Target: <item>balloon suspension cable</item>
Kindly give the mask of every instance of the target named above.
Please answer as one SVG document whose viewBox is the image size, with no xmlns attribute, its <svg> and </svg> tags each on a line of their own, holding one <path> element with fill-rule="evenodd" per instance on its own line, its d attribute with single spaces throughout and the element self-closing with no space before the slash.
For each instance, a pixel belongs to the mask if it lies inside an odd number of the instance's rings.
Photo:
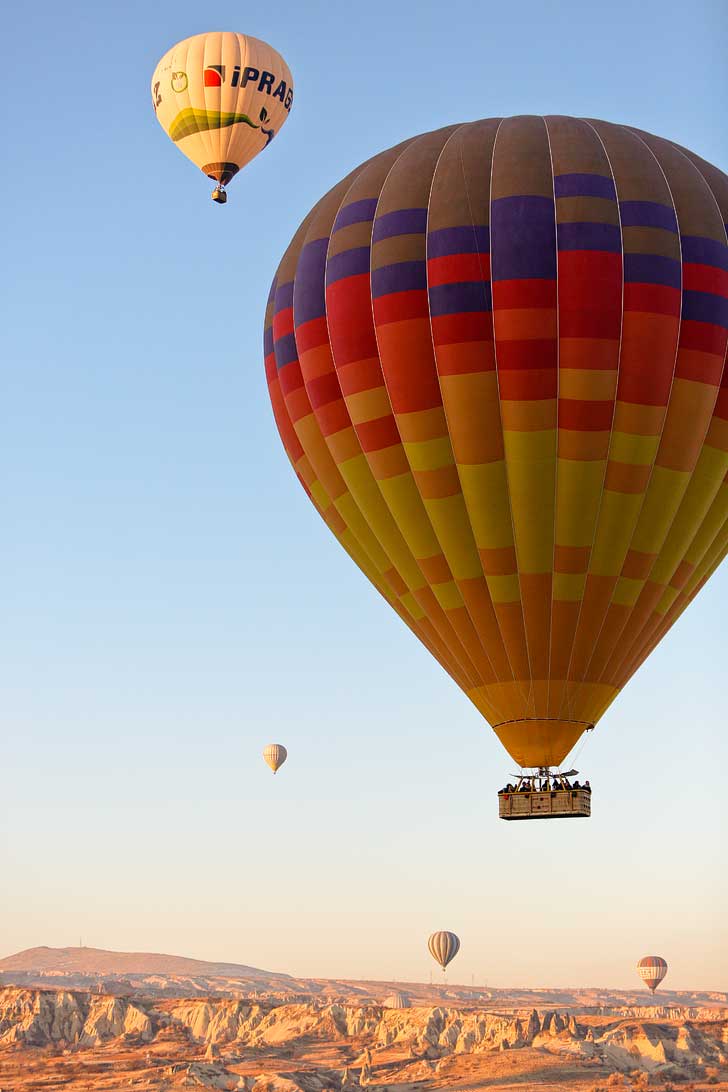
<svg viewBox="0 0 728 1092">
<path fill-rule="evenodd" d="M 570 761 L 575 765 L 588 741 L 589 728 L 583 734 L 579 743 L 576 751 Z"/>
</svg>

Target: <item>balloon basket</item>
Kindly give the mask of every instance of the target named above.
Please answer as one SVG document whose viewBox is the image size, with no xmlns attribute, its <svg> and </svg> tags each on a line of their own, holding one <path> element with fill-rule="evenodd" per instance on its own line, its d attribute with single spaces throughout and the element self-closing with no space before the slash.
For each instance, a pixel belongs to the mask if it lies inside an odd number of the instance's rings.
<svg viewBox="0 0 728 1092">
<path fill-rule="evenodd" d="M 572 784 L 568 779 L 579 771 L 570 771 L 566 774 L 555 773 L 544 767 L 536 775 L 522 774 L 518 776 L 515 783 L 498 792 L 499 818 L 509 821 L 565 818 L 588 818 L 591 814 L 591 789 L 589 785 Z"/>
<path fill-rule="evenodd" d="M 212 192 L 211 197 L 214 202 L 221 204 L 225 204 L 227 201 L 227 194 L 225 190 L 221 186 L 217 186 Z"/>
</svg>

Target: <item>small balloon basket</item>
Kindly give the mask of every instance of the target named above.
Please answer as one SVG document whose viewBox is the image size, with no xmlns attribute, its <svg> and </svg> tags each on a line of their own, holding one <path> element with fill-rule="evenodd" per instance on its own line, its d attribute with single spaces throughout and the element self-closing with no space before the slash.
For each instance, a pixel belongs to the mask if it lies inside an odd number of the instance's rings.
<svg viewBox="0 0 728 1092">
<path fill-rule="evenodd" d="M 591 817 L 591 787 L 587 781 L 584 785 L 570 780 L 579 771 L 569 771 L 562 773 L 545 767 L 533 773 L 520 773 L 507 787 L 498 792 L 499 818 L 510 821 L 522 820 Z"/>
</svg>

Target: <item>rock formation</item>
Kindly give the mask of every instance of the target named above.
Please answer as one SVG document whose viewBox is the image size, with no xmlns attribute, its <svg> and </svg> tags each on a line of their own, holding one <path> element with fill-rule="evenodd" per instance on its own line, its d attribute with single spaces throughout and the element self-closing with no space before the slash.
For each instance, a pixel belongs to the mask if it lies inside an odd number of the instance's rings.
<svg viewBox="0 0 728 1092">
<path fill-rule="evenodd" d="M 399 1046 L 406 1064 L 428 1065 L 453 1056 L 526 1048 L 600 1063 L 618 1071 L 692 1075 L 705 1066 L 728 1066 L 728 1015 L 703 1022 L 598 1017 L 589 1025 L 569 1012 L 531 1010 L 528 1014 L 507 1014 L 442 1007 L 394 1009 L 380 1007 L 309 1004 L 274 1005 L 269 1002 L 210 998 L 181 1001 L 111 997 L 89 992 L 36 990 L 7 987 L 0 990 L 0 1047 L 64 1047 L 76 1051 L 117 1040 L 147 1044 L 181 1041 L 197 1047 L 200 1059 L 187 1074 L 191 1082 L 214 1088 L 244 1088 L 241 1077 L 225 1069 L 222 1052 L 278 1051 L 278 1057 L 292 1057 L 297 1043 L 351 1044 L 349 1057 L 358 1059 L 334 1081 L 343 1088 L 377 1083 L 377 1052 Z M 259 1074 L 250 1088 L 257 1092 L 280 1092 L 295 1087 L 318 1092 L 311 1076 Z"/>
</svg>

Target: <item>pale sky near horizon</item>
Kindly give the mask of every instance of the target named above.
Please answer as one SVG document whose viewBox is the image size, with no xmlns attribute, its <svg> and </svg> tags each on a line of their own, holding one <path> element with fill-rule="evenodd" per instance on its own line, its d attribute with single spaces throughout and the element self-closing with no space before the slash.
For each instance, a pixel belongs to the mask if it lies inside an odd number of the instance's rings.
<svg viewBox="0 0 728 1092">
<path fill-rule="evenodd" d="M 190 0 L 133 0 L 116 6 L 42 1 L 6 12 L 6 168 L 2 180 L 7 259 L 1 275 L 7 315 L 1 329 L 3 440 L 1 707 L 4 740 L 0 808 L 0 956 L 40 944 L 170 952 L 311 976 L 428 980 L 427 934 L 453 928 L 463 941 L 450 981 L 513 985 L 632 986 L 639 955 L 661 953 L 671 965 L 666 988 L 728 989 L 726 727 L 728 562 L 606 714 L 577 763 L 594 785 L 594 817 L 586 823 L 499 823 L 495 791 L 513 769 L 487 724 L 346 558 L 296 483 L 272 423 L 261 352 L 263 312 L 272 274 L 298 223 L 318 197 L 357 163 L 408 136 L 458 120 L 523 113 L 565 113 L 623 121 L 678 141 L 728 171 L 726 0 L 510 4 L 378 0 L 350 6 L 286 1 L 250 8 L 220 0 L 213 11 Z M 284 54 L 294 74 L 297 98 L 288 124 L 266 152 L 232 183 L 226 208 L 211 204 L 208 181 L 174 149 L 153 118 L 148 83 L 157 60 L 176 40 L 223 27 L 266 38 Z M 290 761 L 274 779 L 259 756 L 269 739 L 288 745 Z"/>
</svg>

